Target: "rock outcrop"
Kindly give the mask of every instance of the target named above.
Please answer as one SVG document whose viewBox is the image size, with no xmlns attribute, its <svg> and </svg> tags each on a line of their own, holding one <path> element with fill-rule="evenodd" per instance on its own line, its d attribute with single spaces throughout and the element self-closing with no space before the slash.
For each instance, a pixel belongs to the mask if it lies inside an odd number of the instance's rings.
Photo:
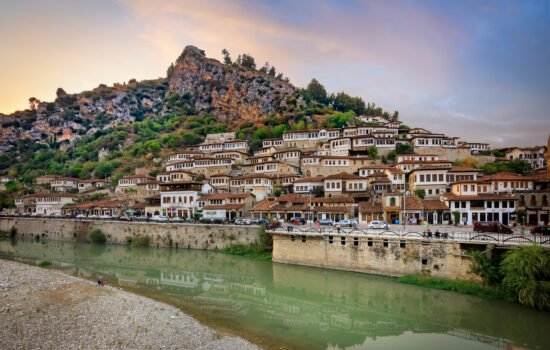
<svg viewBox="0 0 550 350">
<path fill-rule="evenodd" d="M 244 121 L 256 121 L 265 116 L 283 113 L 286 109 L 288 99 L 294 93 L 295 89 L 290 83 L 277 79 L 267 74 L 251 70 L 247 70 L 239 66 L 223 64 L 216 60 L 205 57 L 204 52 L 193 46 L 187 46 L 177 60 L 173 72 L 169 78 L 168 94 L 175 94 L 190 101 L 196 111 L 210 113 L 220 120 L 238 124 Z"/>
</svg>

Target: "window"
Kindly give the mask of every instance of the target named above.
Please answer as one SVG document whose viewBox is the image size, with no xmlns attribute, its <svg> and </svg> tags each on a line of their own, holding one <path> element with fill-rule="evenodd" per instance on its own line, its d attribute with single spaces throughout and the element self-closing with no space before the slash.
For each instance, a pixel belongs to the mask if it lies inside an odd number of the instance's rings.
<svg viewBox="0 0 550 350">
<path fill-rule="evenodd" d="M 342 236 L 341 239 L 341 245 L 345 245 L 346 243 L 346 237 Z"/>
<path fill-rule="evenodd" d="M 406 246 L 406 241 L 401 240 L 400 243 L 400 248 L 405 248 Z"/>
<path fill-rule="evenodd" d="M 329 244 L 333 244 L 333 236 L 328 236 L 328 240 Z"/>
<path fill-rule="evenodd" d="M 487 201 L 487 206 L 485 207 L 489 208 L 492 208 L 492 202 L 491 201 Z"/>
<path fill-rule="evenodd" d="M 386 239 L 383 240 L 383 245 L 384 247 L 388 247 L 389 245 L 389 241 Z"/>
<path fill-rule="evenodd" d="M 461 203 L 461 208 L 466 208 L 466 203 L 467 202 L 463 201 Z"/>
<path fill-rule="evenodd" d="M 354 246 L 358 246 L 359 244 L 358 237 L 354 237 Z"/>
<path fill-rule="evenodd" d="M 367 244 L 370 248 L 371 247 L 373 246 L 373 242 L 372 238 L 368 238 L 367 240 Z"/>
</svg>

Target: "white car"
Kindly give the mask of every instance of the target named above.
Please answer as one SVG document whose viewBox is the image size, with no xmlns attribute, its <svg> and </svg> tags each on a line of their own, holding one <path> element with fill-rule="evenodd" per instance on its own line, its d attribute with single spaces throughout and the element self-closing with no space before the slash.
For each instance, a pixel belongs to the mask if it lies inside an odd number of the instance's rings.
<svg viewBox="0 0 550 350">
<path fill-rule="evenodd" d="M 389 225 L 386 223 L 379 221 L 371 221 L 368 226 L 369 229 L 389 229 Z"/>
<path fill-rule="evenodd" d="M 76 218 L 87 218 L 87 215 L 85 214 L 80 214 L 76 215 Z"/>
<path fill-rule="evenodd" d="M 153 216 L 152 219 L 153 221 L 162 222 L 167 222 L 168 220 L 169 219 L 165 216 L 161 216 L 160 215 L 156 216 Z"/>
</svg>

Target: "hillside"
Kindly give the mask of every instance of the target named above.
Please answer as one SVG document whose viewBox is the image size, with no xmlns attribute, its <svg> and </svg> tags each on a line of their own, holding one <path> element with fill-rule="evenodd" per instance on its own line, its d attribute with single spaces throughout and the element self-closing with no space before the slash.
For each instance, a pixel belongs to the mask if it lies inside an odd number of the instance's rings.
<svg viewBox="0 0 550 350">
<path fill-rule="evenodd" d="M 328 95 L 323 86 L 314 79 L 306 89 L 296 88 L 267 64 L 257 70 L 255 64 L 217 60 L 205 57 L 204 51 L 189 45 L 166 73 L 168 77 L 138 82 L 134 79 L 112 86 L 101 85 L 94 89 L 70 95 L 59 87 L 55 101 L 47 102 L 29 98 L 29 109 L 8 115 L 0 115 L 0 175 L 17 176 L 22 182 L 31 183 L 37 175 L 56 174 L 80 178 L 120 176 L 132 173 L 137 166 L 157 165 L 163 156 L 188 145 L 199 144 L 208 133 L 236 131 L 238 136 L 249 141 L 252 149 L 259 147 L 263 139 L 281 136 L 285 130 L 311 128 L 322 125 L 337 127 L 344 125 L 356 114 L 372 112 L 379 115 L 386 112 L 372 104 L 367 107 L 361 98 L 342 93 Z M 249 62 L 253 57 L 243 54 Z"/>
</svg>

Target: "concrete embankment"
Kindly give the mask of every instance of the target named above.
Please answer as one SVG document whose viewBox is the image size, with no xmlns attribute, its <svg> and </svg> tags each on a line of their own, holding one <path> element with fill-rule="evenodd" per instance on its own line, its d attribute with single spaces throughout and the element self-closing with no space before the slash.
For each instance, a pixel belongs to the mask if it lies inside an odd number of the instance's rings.
<svg viewBox="0 0 550 350">
<path fill-rule="evenodd" d="M 92 230 L 99 229 L 106 235 L 108 243 L 119 244 L 124 244 L 128 238 L 139 236 L 149 236 L 151 246 L 168 247 L 211 250 L 225 248 L 233 244 L 242 244 L 247 245 L 253 243 L 257 239 L 258 226 L 213 225 L 195 224 L 112 221 L 56 218 L 9 217 L 0 217 L 0 230 L 9 231 L 14 227 L 20 237 L 29 238 L 39 236 L 45 239 L 71 241 L 85 241 Z"/>
<path fill-rule="evenodd" d="M 256 346 L 240 338 L 221 334 L 201 324 L 196 320 L 174 307 L 114 288 L 106 286 L 98 287 L 92 282 L 83 280 L 57 272 L 0 259 L 0 348 L 6 349 L 257 349 Z"/>
</svg>

